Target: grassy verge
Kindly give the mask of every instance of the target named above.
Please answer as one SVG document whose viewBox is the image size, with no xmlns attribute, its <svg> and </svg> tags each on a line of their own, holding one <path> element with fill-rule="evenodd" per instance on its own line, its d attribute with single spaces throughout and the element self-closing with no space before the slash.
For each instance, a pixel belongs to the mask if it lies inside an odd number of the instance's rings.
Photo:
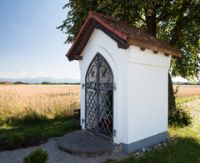
<svg viewBox="0 0 200 163">
<path fill-rule="evenodd" d="M 165 148 L 153 150 L 148 152 L 141 156 L 140 157 L 131 155 L 126 159 L 118 161 L 108 161 L 106 162 L 127 163 L 200 163 L 200 124 L 198 121 L 200 118 L 200 114 L 199 114 L 195 113 L 194 114 L 194 110 L 196 110 L 196 112 L 200 113 L 200 111 L 199 106 L 192 105 L 194 107 L 190 108 L 193 112 L 193 116 L 195 114 L 195 116 L 191 125 L 186 127 L 178 127 L 170 126 L 169 129 L 169 136 L 174 138 L 174 142 L 166 147 Z M 193 96 L 194 97 L 187 97 L 177 98 L 177 104 L 182 104 L 193 101 L 194 100 L 198 98 Z"/>
<path fill-rule="evenodd" d="M 112 161 L 110 162 L 127 163 L 183 163 L 181 162 L 190 163 L 199 163 L 200 161 L 200 139 L 196 132 L 195 132 L 191 129 L 187 127 L 185 128 L 176 128 L 170 127 L 169 132 L 170 136 L 173 136 L 175 139 L 174 143 L 170 145 L 165 148 L 151 151 L 147 153 L 139 158 L 132 156 L 131 156 L 126 159 L 119 161 Z"/>
<path fill-rule="evenodd" d="M 186 97 L 177 97 L 176 100 L 177 105 L 184 104 L 188 102 L 190 102 L 194 100 L 199 98 L 200 96 L 190 96 Z"/>
<path fill-rule="evenodd" d="M 49 119 L 22 119 L 12 120 L 12 122 L 1 122 L 0 129 L 0 151 L 3 150 L 7 150 L 25 147 L 32 146 L 40 144 L 44 142 L 50 137 L 60 136 L 77 129 L 79 128 L 79 123 L 77 119 L 58 117 L 59 118 Z"/>
<path fill-rule="evenodd" d="M 79 93 L 80 89 L 79 85 L 0 85 L 0 150 L 21 148 L 22 147 L 26 147 L 36 145 L 46 141 L 49 137 L 60 136 L 79 128 L 79 124 L 78 120 L 71 118 L 74 114 L 74 110 L 79 108 Z"/>
</svg>

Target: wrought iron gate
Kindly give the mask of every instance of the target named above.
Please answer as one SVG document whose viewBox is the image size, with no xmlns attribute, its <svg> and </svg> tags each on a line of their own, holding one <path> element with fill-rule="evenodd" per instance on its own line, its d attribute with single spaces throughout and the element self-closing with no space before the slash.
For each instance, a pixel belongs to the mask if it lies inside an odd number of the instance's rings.
<svg viewBox="0 0 200 163">
<path fill-rule="evenodd" d="M 87 71 L 86 77 L 85 80 L 85 117 L 86 121 L 85 122 L 86 128 L 96 132 L 110 138 L 112 138 L 113 132 L 113 76 L 112 71 L 109 65 L 105 59 L 101 54 L 97 53 L 97 54 L 91 63 Z"/>
</svg>

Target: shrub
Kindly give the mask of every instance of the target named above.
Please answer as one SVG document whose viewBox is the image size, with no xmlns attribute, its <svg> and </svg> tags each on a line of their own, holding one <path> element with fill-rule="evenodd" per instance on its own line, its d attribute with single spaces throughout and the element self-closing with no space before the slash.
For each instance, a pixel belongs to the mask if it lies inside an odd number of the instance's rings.
<svg viewBox="0 0 200 163">
<path fill-rule="evenodd" d="M 182 127 L 190 125 L 192 122 L 192 118 L 189 112 L 184 109 L 181 108 L 184 106 L 178 106 L 176 110 L 171 111 L 169 114 L 169 124 Z"/>
<path fill-rule="evenodd" d="M 47 151 L 44 150 L 40 148 L 39 148 L 35 150 L 29 154 L 29 155 L 25 157 L 23 162 L 26 163 L 46 163 L 47 159 L 48 159 L 48 155 Z"/>
</svg>

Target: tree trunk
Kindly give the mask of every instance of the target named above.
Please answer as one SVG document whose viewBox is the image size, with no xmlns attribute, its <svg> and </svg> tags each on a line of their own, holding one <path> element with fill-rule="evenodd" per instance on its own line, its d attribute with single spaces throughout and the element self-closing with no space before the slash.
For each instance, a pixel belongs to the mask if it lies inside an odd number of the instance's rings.
<svg viewBox="0 0 200 163">
<path fill-rule="evenodd" d="M 170 112 L 174 110 L 176 110 L 176 105 L 175 98 L 173 90 L 173 85 L 171 77 L 171 76 L 168 72 L 168 111 Z"/>
<path fill-rule="evenodd" d="M 146 8 L 145 11 L 145 16 L 146 20 L 147 30 L 150 34 L 156 37 L 156 9 L 154 8 L 153 7 L 151 15 L 148 14 Z"/>
<path fill-rule="evenodd" d="M 156 22 L 155 13 L 154 15 L 148 16 L 146 16 L 146 23 L 148 27 L 151 27 L 149 28 L 148 28 L 148 32 L 151 34 L 156 37 Z"/>
</svg>

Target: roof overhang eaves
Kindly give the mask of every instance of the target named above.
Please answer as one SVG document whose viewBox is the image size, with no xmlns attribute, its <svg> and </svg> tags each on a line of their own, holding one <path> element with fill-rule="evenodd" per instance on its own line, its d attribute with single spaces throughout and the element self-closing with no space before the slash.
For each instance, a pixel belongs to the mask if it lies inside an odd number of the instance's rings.
<svg viewBox="0 0 200 163">
<path fill-rule="evenodd" d="M 91 18 L 89 15 L 88 17 L 84 23 L 81 27 L 78 34 L 75 38 L 75 40 L 74 40 L 72 45 L 68 52 L 67 52 L 66 56 L 70 62 L 71 61 L 74 60 L 72 56 L 73 54 L 73 52 L 72 52 L 74 49 L 76 45 L 80 38 L 80 36 L 84 29 L 87 25 L 89 22 L 89 21 Z"/>
<path fill-rule="evenodd" d="M 146 42 L 142 40 L 142 41 L 138 39 L 129 38 L 127 41 L 129 45 L 132 45 L 147 49 L 149 49 L 155 52 L 160 52 L 166 55 L 171 55 L 176 58 L 181 58 L 182 54 L 180 50 L 173 48 L 168 48 L 160 46 L 147 42 Z"/>
<path fill-rule="evenodd" d="M 91 28 L 89 32 L 87 37 L 88 37 L 86 42 L 88 41 L 95 27 L 96 28 L 100 29 L 104 32 L 109 35 L 108 32 L 113 33 L 112 36 L 110 35 L 114 40 L 118 41 L 118 47 L 120 48 L 127 49 L 128 47 L 127 41 L 128 37 L 125 33 L 122 32 L 117 30 L 108 24 L 95 15 L 93 15 L 89 13 L 89 15 L 84 24 L 82 25 L 80 30 L 71 47 L 66 55 L 69 61 L 78 60 L 79 57 L 73 57 L 80 55 L 81 51 L 80 53 L 74 52 L 74 49 L 75 51 L 77 47 L 79 42 L 81 42 L 82 38 L 81 35 L 85 32 L 83 31 L 87 31 L 89 26 L 91 26 L 92 30 Z M 74 54 L 76 53 L 76 55 Z"/>
<path fill-rule="evenodd" d="M 96 15 L 94 12 L 90 11 L 88 17 L 84 23 L 81 27 L 78 34 L 75 39 L 71 47 L 66 55 L 69 61 L 82 59 L 81 55 L 80 57 L 82 51 L 86 45 L 89 39 L 93 32 L 94 28 L 100 29 L 101 30 L 108 35 L 114 40 L 117 42 L 119 48 L 127 49 L 130 45 L 132 45 L 140 47 L 144 49 L 149 49 L 155 52 L 155 53 L 160 52 L 166 55 L 172 55 L 173 57 L 180 58 L 182 55 L 181 51 L 175 48 L 168 46 L 163 45 L 158 45 L 149 41 L 142 40 L 135 38 L 131 38 L 125 33 L 120 30 L 117 30 L 108 23 L 105 22 L 100 16 L 106 17 L 105 16 L 98 14 L 101 16 Z"/>
</svg>

